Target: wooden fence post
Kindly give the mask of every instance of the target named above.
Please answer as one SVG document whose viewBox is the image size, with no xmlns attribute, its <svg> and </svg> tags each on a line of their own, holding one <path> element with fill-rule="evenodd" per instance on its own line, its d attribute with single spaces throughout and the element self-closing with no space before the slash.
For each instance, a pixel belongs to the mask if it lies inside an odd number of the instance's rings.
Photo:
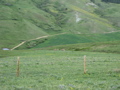
<svg viewBox="0 0 120 90">
<path fill-rule="evenodd" d="M 86 55 L 84 55 L 84 74 L 86 74 Z"/>
<path fill-rule="evenodd" d="M 19 71 L 20 67 L 20 57 L 18 57 L 17 60 L 17 67 L 16 76 L 19 77 L 20 69 Z"/>
</svg>

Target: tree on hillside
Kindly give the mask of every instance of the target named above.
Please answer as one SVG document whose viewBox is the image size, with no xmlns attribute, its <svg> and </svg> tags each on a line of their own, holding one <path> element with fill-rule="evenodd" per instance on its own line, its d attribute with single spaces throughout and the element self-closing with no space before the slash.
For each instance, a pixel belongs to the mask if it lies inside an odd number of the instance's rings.
<svg viewBox="0 0 120 90">
<path fill-rule="evenodd" d="M 90 0 L 94 3 L 95 3 L 95 0 Z"/>
<path fill-rule="evenodd" d="M 11 6 L 16 2 L 19 0 L 0 0 L 0 4 L 2 4 L 7 6 Z"/>
</svg>

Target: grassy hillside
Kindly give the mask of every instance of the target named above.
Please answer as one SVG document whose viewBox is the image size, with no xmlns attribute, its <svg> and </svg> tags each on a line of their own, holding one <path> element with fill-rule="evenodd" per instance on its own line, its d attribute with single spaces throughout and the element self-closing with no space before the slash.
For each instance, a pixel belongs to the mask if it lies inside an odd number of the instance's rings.
<svg viewBox="0 0 120 90">
<path fill-rule="evenodd" d="M 118 31 L 117 33 L 113 33 L 99 34 L 77 34 L 79 35 L 71 34 L 67 34 L 59 35 L 48 38 L 49 39 L 44 42 L 40 44 L 39 44 L 33 48 L 37 48 L 48 47 L 58 45 L 72 44 L 79 43 L 88 43 L 99 42 L 112 41 L 116 41 L 120 40 L 120 34 Z"/>
<path fill-rule="evenodd" d="M 38 8 L 35 8 L 35 7 L 31 5 L 26 2 L 22 1 L 17 1 L 13 3 L 9 2 L 6 1 L 5 3 L 1 4 L 0 5 L 0 13 L 1 11 L 0 16 L 0 38 L 1 44 L 0 42 L 0 47 L 6 47 L 10 48 L 12 46 L 17 44 L 15 43 L 20 43 L 22 41 L 29 39 L 35 38 L 39 36 L 40 36 L 48 34 L 42 30 L 43 29 L 37 27 L 35 24 L 30 21 L 30 17 L 35 16 L 33 15 L 37 15 L 37 13 L 31 12 L 31 11 Z M 6 5 L 6 3 L 10 4 L 12 5 Z M 38 14 L 39 12 L 43 13 L 43 12 L 39 10 Z M 25 2 L 25 6 L 24 4 Z M 28 13 L 30 14 L 27 14 Z"/>
<path fill-rule="evenodd" d="M 33 48 L 36 49 L 34 48 L 38 49 L 39 48 L 45 50 L 43 49 L 48 50 L 65 50 L 80 51 L 86 51 L 101 52 L 117 53 L 120 53 L 120 33 L 112 33 L 108 34 L 103 34 L 99 35 L 101 34 L 96 35 L 98 34 L 94 35 L 95 34 L 91 35 L 81 35 L 75 36 L 71 34 L 65 35 L 56 36 L 55 38 L 53 37 L 52 37 L 43 43 L 38 45 Z"/>
<path fill-rule="evenodd" d="M 94 12 L 100 16 L 102 18 L 104 18 L 110 21 L 114 27 L 118 28 L 119 30 L 120 28 L 120 21 L 119 23 L 120 19 L 120 9 L 119 8 L 120 4 L 118 3 L 117 2 L 117 1 L 120 2 L 117 0 L 102 0 L 103 1 L 108 1 L 106 2 L 101 2 L 101 0 L 94 0 L 90 0 L 92 1 L 97 5 L 100 7 L 96 9 L 95 10 Z M 116 2 L 116 5 L 115 3 Z"/>
<path fill-rule="evenodd" d="M 1 42 L 0 47 L 6 47 L 10 48 L 16 45 L 16 44 L 22 42 L 20 41 L 36 38 L 40 36 L 48 35 L 48 32 L 52 33 L 52 31 L 55 32 L 54 30 L 59 30 L 59 26 L 54 23 L 55 19 L 54 16 L 53 16 L 46 12 L 36 7 L 32 1 L 30 0 L 25 0 L 27 1 L 21 0 L 16 0 L 12 2 L 5 0 L 7 1 L 3 1 L 0 5 L 0 37 Z M 50 31 L 45 31 L 50 27 L 51 27 Z"/>
<path fill-rule="evenodd" d="M 7 47 L 7 48 L 11 48 L 23 41 L 26 40 L 33 39 L 42 36 L 47 35 L 64 32 L 77 34 L 92 33 L 101 33 L 114 31 L 118 30 L 119 23 L 114 21 L 120 20 L 116 18 L 119 16 L 119 10 L 117 7 L 120 5 L 118 4 L 112 4 L 112 7 L 107 8 L 105 12 L 106 17 L 107 16 L 110 15 L 110 17 L 114 16 L 114 18 L 110 19 L 108 17 L 104 18 L 96 14 L 98 14 L 98 13 L 94 11 L 97 10 L 101 9 L 99 5 L 95 1 L 96 5 L 91 5 L 91 0 L 80 0 L 82 1 L 76 0 L 77 1 L 69 0 L 59 0 L 61 1 L 53 0 L 6 0 L 0 0 L 0 48 Z M 109 5 L 99 1 L 100 4 L 104 6 Z M 108 8 L 109 9 L 109 13 L 108 11 Z M 112 14 L 111 13 L 109 14 L 110 11 Z M 116 13 L 116 14 L 114 13 L 115 11 Z M 110 9 L 113 8 L 115 9 Z"/>
</svg>

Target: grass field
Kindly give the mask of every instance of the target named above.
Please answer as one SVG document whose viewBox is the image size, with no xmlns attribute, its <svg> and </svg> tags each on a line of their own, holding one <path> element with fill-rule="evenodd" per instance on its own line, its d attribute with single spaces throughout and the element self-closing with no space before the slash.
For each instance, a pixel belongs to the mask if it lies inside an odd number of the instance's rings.
<svg viewBox="0 0 120 90">
<path fill-rule="evenodd" d="M 65 51 L 58 51 L 34 50 L 29 50 L 25 51 L 12 51 L 10 52 L 17 55 L 13 56 L 12 56 L 0 58 L 0 89 L 5 90 L 119 90 L 120 88 L 120 56 L 119 54 L 107 53 L 85 52 Z M 16 68 L 17 56 L 20 56 L 20 76 L 16 78 Z M 87 62 L 86 64 L 87 66 L 87 74 L 83 74 L 83 56 L 85 55 L 88 57 L 86 58 Z M 6 53 L 8 52 L 3 52 Z"/>
<path fill-rule="evenodd" d="M 62 45 L 53 46 L 49 47 L 41 48 L 39 49 L 46 50 L 62 50 L 63 49 L 69 51 L 85 51 L 100 52 L 115 53 L 119 53 L 120 55 L 120 41 L 110 41 L 108 42 L 99 42 L 85 43 L 72 44 Z"/>
</svg>

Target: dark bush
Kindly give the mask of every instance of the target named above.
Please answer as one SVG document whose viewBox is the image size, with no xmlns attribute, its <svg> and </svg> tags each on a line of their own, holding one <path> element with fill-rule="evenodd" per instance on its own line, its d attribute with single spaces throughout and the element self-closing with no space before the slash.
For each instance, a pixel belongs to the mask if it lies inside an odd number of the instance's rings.
<svg viewBox="0 0 120 90">
<path fill-rule="evenodd" d="M 120 4 L 120 0 L 102 0 L 103 2 L 107 2 Z"/>
</svg>

